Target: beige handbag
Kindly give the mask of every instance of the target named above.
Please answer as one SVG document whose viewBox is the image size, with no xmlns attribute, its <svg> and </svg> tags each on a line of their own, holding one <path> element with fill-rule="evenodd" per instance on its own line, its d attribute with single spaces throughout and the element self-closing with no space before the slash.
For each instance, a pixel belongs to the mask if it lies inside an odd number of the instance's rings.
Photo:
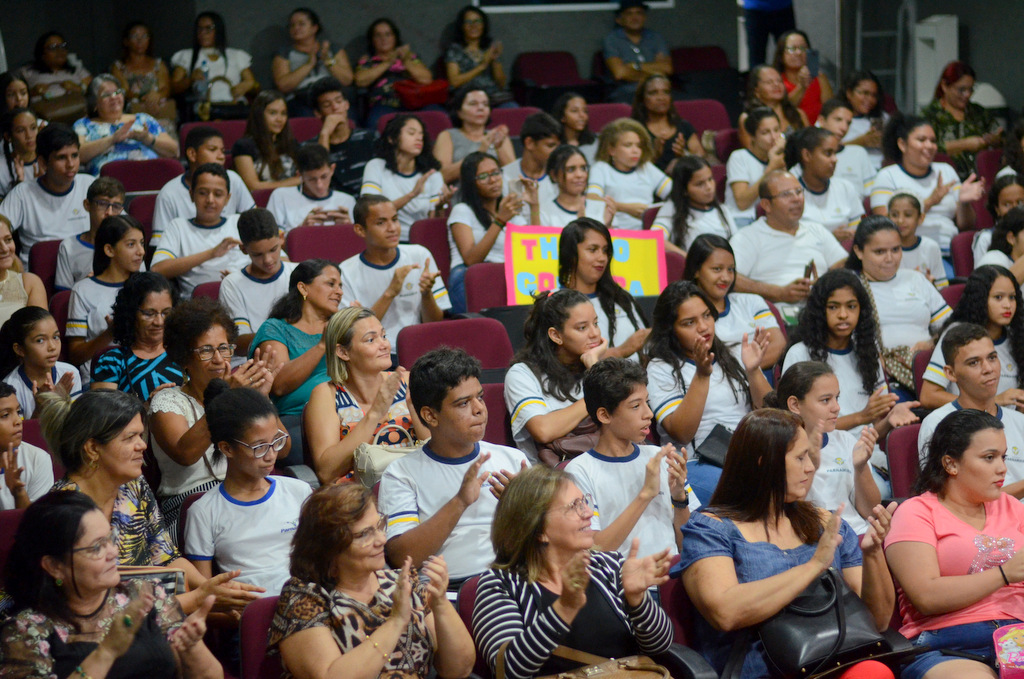
<svg viewBox="0 0 1024 679">
<path fill-rule="evenodd" d="M 375 437 L 378 443 L 361 443 L 354 452 L 354 467 L 357 478 L 367 488 L 373 488 L 380 480 L 386 467 L 391 463 L 416 449 L 420 444 L 409 431 L 397 424 L 388 424 L 378 430 Z M 405 435 L 406 439 L 409 443 L 405 445 L 388 445 L 379 443 L 382 434 L 389 430 L 395 430 Z"/>
<path fill-rule="evenodd" d="M 656 663 L 648 657 L 636 655 L 618 659 L 609 659 L 560 645 L 553 650 L 552 655 L 564 658 L 584 664 L 581 668 L 555 675 L 545 675 L 536 679 L 672 679 L 668 669 Z M 509 642 L 505 642 L 500 649 L 496 661 L 496 679 L 505 679 L 505 666 L 504 657 Z"/>
</svg>

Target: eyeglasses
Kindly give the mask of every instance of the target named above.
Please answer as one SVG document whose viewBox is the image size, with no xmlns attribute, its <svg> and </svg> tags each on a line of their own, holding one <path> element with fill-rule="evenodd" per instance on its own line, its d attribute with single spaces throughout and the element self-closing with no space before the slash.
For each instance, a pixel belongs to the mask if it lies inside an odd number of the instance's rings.
<svg viewBox="0 0 1024 679">
<path fill-rule="evenodd" d="M 270 442 L 259 443 L 255 445 L 251 445 L 233 438 L 235 443 L 239 444 L 251 450 L 255 459 L 261 459 L 266 456 L 272 448 L 275 452 L 280 452 L 284 447 L 290 436 L 289 434 L 277 429 L 278 436 Z"/>
<path fill-rule="evenodd" d="M 90 200 L 91 204 L 105 211 L 110 211 L 115 215 L 120 214 L 124 209 L 124 204 L 122 203 L 106 201 L 101 199 Z"/>
<path fill-rule="evenodd" d="M 139 312 L 140 315 L 147 320 L 154 320 L 158 315 L 165 320 L 169 314 L 171 310 L 169 309 L 161 311 L 156 310 L 152 309 L 140 309 Z"/>
<path fill-rule="evenodd" d="M 116 527 L 111 527 L 111 531 L 106 537 L 102 538 L 87 547 L 75 548 L 70 551 L 73 553 L 82 553 L 88 558 L 94 560 L 98 560 L 104 557 L 105 550 L 109 546 L 116 546 L 118 534 Z"/>
<path fill-rule="evenodd" d="M 502 175 L 502 171 L 499 169 L 497 169 L 488 173 L 480 173 L 476 175 L 475 180 L 482 182 L 492 178 L 500 177 Z"/>
<path fill-rule="evenodd" d="M 214 347 L 206 344 L 191 351 L 198 355 L 200 360 L 204 362 L 212 360 L 215 352 L 220 354 L 223 358 L 227 359 L 231 358 L 236 347 L 235 343 L 227 343 Z"/>
<path fill-rule="evenodd" d="M 592 495 L 588 493 L 568 504 L 559 508 L 567 514 L 574 511 L 580 518 L 589 518 L 594 515 L 593 508 L 593 499 Z"/>
<path fill-rule="evenodd" d="M 788 54 L 802 54 L 807 52 L 809 48 L 808 47 L 794 46 L 787 46 L 784 51 Z"/>
<path fill-rule="evenodd" d="M 103 93 L 99 95 L 99 99 L 106 100 L 114 97 L 123 96 L 125 92 L 120 88 L 114 90 Z"/>
<path fill-rule="evenodd" d="M 377 533 L 385 534 L 388 520 L 388 515 L 381 515 L 377 523 L 373 526 L 365 529 L 353 535 L 352 542 L 359 545 L 364 546 L 372 542 Z"/>
<path fill-rule="evenodd" d="M 65 51 L 69 49 L 69 44 L 66 40 L 65 42 L 50 44 L 45 46 L 45 50 L 53 52 L 60 51 Z"/>
<path fill-rule="evenodd" d="M 467 19 L 463 21 L 463 25 L 468 26 L 479 25 L 483 25 L 484 22 L 483 19 L 477 18 L 473 18 L 471 19 Z"/>
<path fill-rule="evenodd" d="M 804 194 L 804 188 L 796 188 L 781 192 L 773 196 L 770 196 L 769 199 L 772 200 L 779 198 L 787 199 L 791 198 L 798 197 Z"/>
</svg>

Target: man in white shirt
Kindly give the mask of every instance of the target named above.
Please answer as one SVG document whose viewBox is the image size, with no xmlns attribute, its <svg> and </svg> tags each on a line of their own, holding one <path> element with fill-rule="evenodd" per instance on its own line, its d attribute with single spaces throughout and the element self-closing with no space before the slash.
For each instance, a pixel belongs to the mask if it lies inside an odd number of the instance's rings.
<svg viewBox="0 0 1024 679">
<path fill-rule="evenodd" d="M 408 556 L 417 567 L 431 554 L 445 556 L 454 589 L 464 580 L 489 568 L 494 558 L 490 534 L 498 497 L 511 476 L 527 465 L 525 455 L 519 450 L 482 441 L 486 427 L 488 414 L 480 381 L 480 363 L 460 349 L 440 348 L 421 356 L 412 367 L 409 377 L 409 393 L 416 412 L 431 434 L 430 440 L 421 448 L 391 463 L 384 472 L 379 489 L 380 512 L 388 517 L 386 552 L 392 564 L 402 564 Z M 481 491 L 488 482 L 491 492 Z"/>
<path fill-rule="evenodd" d="M 862 199 L 870 193 L 867 185 L 874 177 L 877 172 L 865 148 L 855 144 L 841 145 L 836 154 L 836 168 L 833 176 L 847 180 L 859 191 Z M 842 97 L 836 97 L 825 102 L 820 112 L 816 125 L 834 134 L 841 140 L 847 135 L 853 116 L 853 111 Z"/>
<path fill-rule="evenodd" d="M 267 207 L 278 223 L 286 232 L 298 226 L 319 226 L 351 223 L 351 212 L 356 200 L 347 193 L 333 190 L 331 186 L 335 165 L 329 162 L 328 150 L 317 144 L 308 143 L 301 146 L 295 154 L 295 162 L 301 178 L 300 186 L 280 187 L 272 192 Z"/>
<path fill-rule="evenodd" d="M 58 251 L 55 281 L 55 290 L 70 290 L 74 284 L 92 274 L 95 235 L 102 221 L 107 217 L 121 214 L 124 210 L 126 194 L 124 187 L 120 181 L 112 177 L 98 177 L 90 185 L 83 205 L 89 216 L 89 230 L 62 240 Z"/>
<path fill-rule="evenodd" d="M 546 168 L 548 159 L 553 150 L 559 146 L 562 129 L 561 124 L 547 113 L 541 112 L 531 115 L 525 119 L 520 131 L 520 138 L 523 144 L 523 157 L 501 168 L 507 191 L 523 195 L 523 179 L 532 180 L 538 184 L 538 205 L 545 205 L 558 197 L 558 188 L 547 174 Z"/>
<path fill-rule="evenodd" d="M 88 174 L 78 174 L 80 163 L 80 143 L 78 135 L 68 126 L 60 123 L 50 123 L 37 136 L 37 156 L 41 175 L 36 180 L 20 182 L 9 192 L 0 205 L 0 212 L 11 222 L 13 234 L 20 237 L 21 248 L 20 257 L 27 269 L 29 253 L 35 243 L 45 240 L 61 240 L 89 230 L 89 214 L 83 205 L 89 187 L 95 178 Z"/>
</svg>

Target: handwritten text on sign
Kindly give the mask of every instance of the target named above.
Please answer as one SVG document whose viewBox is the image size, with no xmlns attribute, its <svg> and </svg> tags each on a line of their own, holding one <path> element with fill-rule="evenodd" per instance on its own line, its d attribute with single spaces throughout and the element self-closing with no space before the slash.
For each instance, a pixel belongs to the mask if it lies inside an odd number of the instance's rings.
<svg viewBox="0 0 1024 679">
<path fill-rule="evenodd" d="M 507 224 L 505 238 L 505 260 L 507 299 L 508 305 L 533 304 L 532 295 L 539 291 L 552 290 L 558 288 L 558 259 L 560 228 Z M 634 297 L 657 295 L 666 287 L 666 275 L 663 231 L 612 230 L 613 248 L 611 271 L 614 280 Z"/>
</svg>

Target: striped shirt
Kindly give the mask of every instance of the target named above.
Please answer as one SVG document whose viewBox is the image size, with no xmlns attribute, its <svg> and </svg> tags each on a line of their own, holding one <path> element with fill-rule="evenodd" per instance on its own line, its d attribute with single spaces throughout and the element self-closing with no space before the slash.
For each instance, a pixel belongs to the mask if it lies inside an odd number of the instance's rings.
<svg viewBox="0 0 1024 679">
<path fill-rule="evenodd" d="M 156 357 L 149 359 L 140 358 L 129 349 L 115 347 L 100 356 L 93 367 L 92 376 L 94 382 L 102 382 L 115 383 L 118 390 L 133 394 L 144 401 L 148 401 L 151 394 L 159 385 L 171 383 L 180 386 L 183 382 L 182 370 L 168 358 L 166 352 Z"/>
</svg>

